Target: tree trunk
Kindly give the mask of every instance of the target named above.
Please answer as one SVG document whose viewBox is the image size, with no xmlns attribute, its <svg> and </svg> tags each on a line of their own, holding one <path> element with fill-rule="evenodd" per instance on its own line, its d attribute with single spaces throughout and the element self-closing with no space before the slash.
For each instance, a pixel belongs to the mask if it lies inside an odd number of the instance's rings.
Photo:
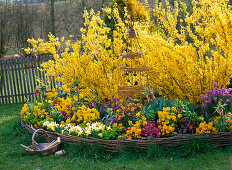
<svg viewBox="0 0 232 170">
<path fill-rule="evenodd" d="M 51 23 L 52 29 L 52 33 L 55 37 L 55 32 L 56 34 L 55 29 L 55 16 L 54 3 L 55 0 L 51 0 Z"/>
<path fill-rule="evenodd" d="M 232 0 L 229 0 L 228 3 L 228 5 L 232 5 Z"/>
<path fill-rule="evenodd" d="M 102 0 L 102 8 L 104 8 L 105 2 L 105 0 Z"/>
<path fill-rule="evenodd" d="M 166 11 L 167 6 L 166 8 L 166 0 L 161 0 L 162 8 L 164 8 Z"/>
<path fill-rule="evenodd" d="M 6 54 L 5 43 L 6 43 L 5 40 L 6 42 L 5 35 L 5 25 L 3 19 L 4 19 L 2 15 L 2 13 L 1 13 L 0 18 L 0 58 L 1 58 Z M 1 10 L 0 13 L 1 12 L 2 12 Z"/>
<path fill-rule="evenodd" d="M 82 13 L 84 16 L 85 4 L 85 0 L 83 0 L 81 1 L 82 5 Z M 85 19 L 83 17 L 83 26 L 84 28 Z"/>
</svg>

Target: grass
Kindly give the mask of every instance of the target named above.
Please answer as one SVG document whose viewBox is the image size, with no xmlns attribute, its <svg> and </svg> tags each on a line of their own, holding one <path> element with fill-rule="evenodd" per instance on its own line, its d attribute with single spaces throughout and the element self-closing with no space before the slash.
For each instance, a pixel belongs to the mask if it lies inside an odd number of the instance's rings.
<svg viewBox="0 0 232 170">
<path fill-rule="evenodd" d="M 125 152 L 118 154 L 113 154 L 106 152 L 100 147 L 88 147 L 84 145 L 75 145 L 69 144 L 61 145 L 60 149 L 63 149 L 68 153 L 64 156 L 60 157 L 56 157 L 53 155 L 44 156 L 36 155 L 28 155 L 24 149 L 20 147 L 20 144 L 29 145 L 31 144 L 31 134 L 21 128 L 20 123 L 20 116 L 19 114 L 22 104 L 9 104 L 7 105 L 0 105 L 0 169 L 24 169 L 22 168 L 31 169 L 74 169 L 221 169 L 228 169 L 232 168 L 231 164 L 232 154 L 232 149 L 231 147 L 224 149 L 216 149 L 208 147 L 212 149 L 204 149 L 206 145 L 188 148 L 184 153 L 182 149 L 170 150 L 163 150 L 165 149 L 152 146 L 148 152 L 141 152 L 127 149 Z"/>
</svg>

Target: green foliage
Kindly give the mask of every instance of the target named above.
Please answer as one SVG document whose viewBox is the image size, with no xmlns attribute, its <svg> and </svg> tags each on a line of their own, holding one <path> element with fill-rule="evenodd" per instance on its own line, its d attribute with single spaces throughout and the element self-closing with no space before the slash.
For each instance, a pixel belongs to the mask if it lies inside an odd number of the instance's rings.
<svg viewBox="0 0 232 170">
<path fill-rule="evenodd" d="M 152 101 L 144 104 L 143 109 L 142 107 L 142 112 L 145 117 L 146 117 L 148 121 L 152 121 L 157 120 L 158 116 L 158 111 L 162 111 L 163 107 L 172 107 L 177 106 L 177 107 L 181 104 L 185 106 L 188 112 L 193 112 L 194 110 L 193 106 L 187 101 L 180 101 L 170 100 L 166 100 L 162 97 L 163 98 L 155 99 Z"/>
<path fill-rule="evenodd" d="M 27 118 L 24 119 L 25 122 L 29 124 L 37 124 L 35 123 L 39 122 L 43 120 L 39 117 L 35 117 L 32 113 L 29 113 Z"/>
<path fill-rule="evenodd" d="M 178 108 L 176 109 L 179 109 L 179 113 L 181 113 L 184 118 L 185 118 L 188 123 L 190 123 L 194 120 L 195 121 L 199 121 L 199 119 L 196 113 L 193 108 L 190 104 L 191 103 L 180 101 L 179 101 L 174 105 Z"/>
<path fill-rule="evenodd" d="M 50 117 L 54 119 L 55 122 L 60 123 L 62 121 L 64 121 L 64 117 L 60 112 L 59 113 L 55 107 L 53 109 L 52 107 L 52 112 L 50 113 Z"/>
<path fill-rule="evenodd" d="M 73 81 L 72 86 L 79 86 L 80 84 L 79 80 L 77 79 Z"/>
<path fill-rule="evenodd" d="M 114 127 L 110 130 L 103 130 L 102 135 L 103 133 L 103 139 L 106 140 L 114 140 L 118 138 L 118 136 L 120 136 L 122 129 L 116 126 L 117 127 Z"/>
<path fill-rule="evenodd" d="M 215 124 L 215 128 L 220 132 L 225 132 L 229 130 L 230 126 L 228 119 L 224 116 L 220 116 L 218 117 L 217 117 L 214 124 Z"/>
<path fill-rule="evenodd" d="M 169 100 L 166 101 L 162 98 L 158 99 L 156 99 L 151 102 L 145 103 L 142 109 L 142 114 L 146 117 L 148 121 L 153 121 L 157 120 L 158 116 L 158 111 L 162 111 L 163 107 L 170 107 L 174 106 L 174 105 L 176 102 L 177 101 Z"/>
<path fill-rule="evenodd" d="M 45 85 L 40 85 L 35 89 L 40 92 L 45 92 L 47 90 Z"/>
</svg>

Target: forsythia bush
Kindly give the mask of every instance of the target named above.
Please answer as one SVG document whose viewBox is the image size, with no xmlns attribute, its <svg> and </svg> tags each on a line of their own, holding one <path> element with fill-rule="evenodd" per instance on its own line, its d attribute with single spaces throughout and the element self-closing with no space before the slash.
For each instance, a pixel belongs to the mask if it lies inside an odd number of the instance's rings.
<svg viewBox="0 0 232 170">
<path fill-rule="evenodd" d="M 180 98 L 184 100 L 190 100 L 190 102 L 194 103 L 198 102 L 198 96 L 205 93 L 212 88 L 214 82 L 223 83 L 228 86 L 230 78 L 232 66 L 230 52 L 232 50 L 231 46 L 232 30 L 231 24 L 232 18 L 231 13 L 232 15 L 231 7 L 227 6 L 228 0 L 200 0 L 196 1 L 192 1 L 193 7 L 193 13 L 189 15 L 186 11 L 186 4 L 176 2 L 173 9 L 168 3 L 166 12 L 159 6 L 154 10 L 154 14 L 158 17 L 157 31 L 149 34 L 146 29 L 139 31 L 143 47 L 143 51 L 147 59 L 147 64 L 150 69 L 149 76 L 154 87 L 164 94 L 168 94 L 172 98 Z M 180 30 L 177 30 L 177 26 L 179 26 Z M 181 19 L 177 19 L 182 15 Z"/>
<path fill-rule="evenodd" d="M 232 69 L 232 63 L 230 55 L 232 50 L 232 25 L 231 7 L 227 5 L 228 0 L 200 0 L 196 1 L 192 1 L 193 9 L 193 14 L 186 13 L 186 4 L 176 1 L 173 7 L 167 3 L 167 9 L 162 9 L 159 3 L 153 11 L 154 15 L 157 19 L 156 24 L 153 25 L 155 29 L 151 30 L 150 9 L 143 10 L 146 20 L 135 21 L 134 27 L 138 35 L 141 48 L 145 58 L 138 59 L 134 64 L 138 63 L 141 65 L 149 67 L 147 74 L 150 86 L 155 89 L 161 94 L 165 94 L 174 99 L 178 99 L 188 100 L 193 103 L 199 102 L 199 95 L 205 93 L 212 88 L 214 82 L 223 83 L 228 86 Z M 126 37 L 128 22 L 121 19 L 119 15 L 119 11 L 115 4 L 115 8 L 109 8 L 103 9 L 109 18 L 113 18 L 115 22 L 115 29 L 111 38 L 108 37 L 110 30 L 101 18 L 99 13 L 95 14 L 93 10 L 84 13 L 85 23 L 85 28 L 81 28 L 82 35 L 82 39 L 72 44 L 68 41 L 64 42 L 64 38 L 59 38 L 49 35 L 49 41 L 45 42 L 40 39 L 36 40 L 32 39 L 28 41 L 32 44 L 33 49 L 25 49 L 27 53 L 38 51 L 42 53 L 53 53 L 55 60 L 43 64 L 43 68 L 47 76 L 54 76 L 56 80 L 64 83 L 63 90 L 69 93 L 73 80 L 79 79 L 81 86 L 81 94 L 92 100 L 95 96 L 104 99 L 117 94 L 117 85 L 122 83 L 120 69 L 119 69 L 122 64 L 122 55 L 126 50 Z M 125 7 L 125 18 L 129 18 L 130 14 Z M 147 83 L 144 74 L 141 79 L 143 84 Z M 64 52 L 57 50 L 62 47 Z M 83 52 L 81 54 L 81 48 L 83 48 Z"/>
</svg>

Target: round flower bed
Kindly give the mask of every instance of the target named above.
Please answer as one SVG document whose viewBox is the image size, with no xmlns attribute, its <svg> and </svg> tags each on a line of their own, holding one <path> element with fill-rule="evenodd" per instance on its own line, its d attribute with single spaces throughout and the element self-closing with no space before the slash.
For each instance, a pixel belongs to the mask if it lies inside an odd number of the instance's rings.
<svg viewBox="0 0 232 170">
<path fill-rule="evenodd" d="M 137 103 L 133 102 L 129 99 L 125 101 L 115 98 L 106 100 L 101 102 L 97 101 L 87 102 L 79 100 L 78 93 L 74 92 L 69 96 L 63 94 L 55 89 L 51 92 L 47 93 L 44 88 L 40 88 L 37 92 L 42 94 L 42 100 L 31 103 L 26 103 L 23 107 L 20 113 L 22 117 L 22 126 L 32 132 L 39 128 L 47 130 L 50 137 L 55 138 L 59 135 L 63 142 L 82 142 L 90 144 L 97 144 L 105 146 L 108 151 L 118 151 L 127 146 L 143 149 L 147 148 L 152 144 L 159 144 L 167 146 L 173 146 L 189 142 L 192 137 L 199 138 L 206 138 L 209 142 L 218 146 L 226 146 L 232 144 L 232 124 L 230 108 L 231 102 L 228 102 L 228 98 L 231 98 L 230 90 L 220 90 L 220 94 L 216 95 L 216 91 L 208 92 L 205 97 L 200 96 L 202 99 L 215 98 L 210 102 L 203 101 L 203 105 L 193 106 L 188 101 L 181 101 L 167 100 L 162 98 L 158 99 L 152 98 L 149 102 Z M 216 96 L 219 101 L 216 101 Z M 213 97 L 209 95 L 214 95 Z"/>
<path fill-rule="evenodd" d="M 149 146 L 153 144 L 161 145 L 171 147 L 181 144 L 185 144 L 189 142 L 191 137 L 200 138 L 205 138 L 212 144 L 219 147 L 232 145 L 232 131 L 228 132 L 211 133 L 206 133 L 203 135 L 179 135 L 171 137 L 163 138 L 151 138 L 153 137 L 142 138 L 142 140 L 136 140 L 120 139 L 120 138 L 116 140 L 104 140 L 91 137 L 82 138 L 77 136 L 73 136 L 69 134 L 61 134 L 56 132 L 50 131 L 45 131 L 47 132 L 49 137 L 53 139 L 55 139 L 59 136 L 60 137 L 62 142 L 65 143 L 80 143 L 93 144 L 97 144 L 102 146 L 106 148 L 107 151 L 114 152 L 122 151 L 123 148 L 128 147 L 133 147 L 139 149 L 148 149 Z M 21 124 L 23 128 L 27 130 L 31 133 L 35 133 L 33 132 L 37 130 L 33 126 L 25 123 L 22 118 Z"/>
</svg>

